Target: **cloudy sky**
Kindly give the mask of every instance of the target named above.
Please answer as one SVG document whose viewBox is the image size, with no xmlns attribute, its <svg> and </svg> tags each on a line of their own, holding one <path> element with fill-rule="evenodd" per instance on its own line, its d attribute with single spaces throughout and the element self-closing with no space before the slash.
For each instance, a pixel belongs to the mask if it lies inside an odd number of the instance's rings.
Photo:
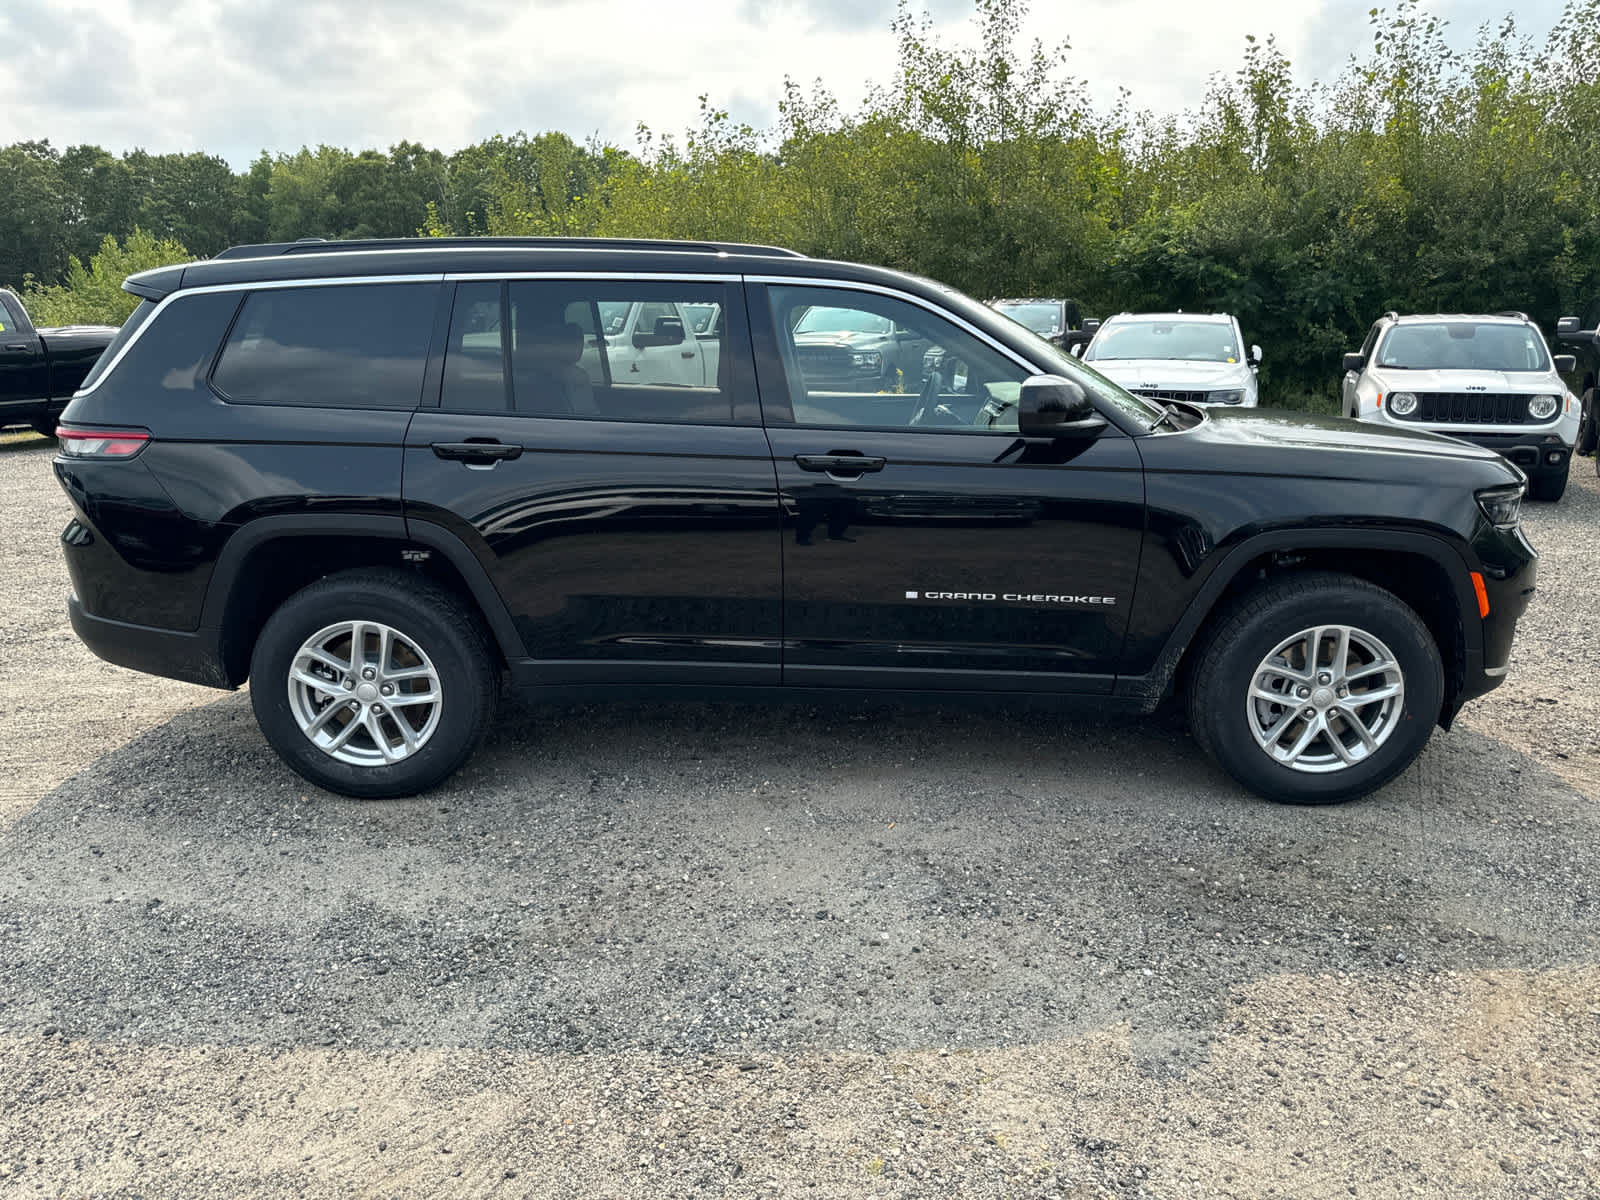
<svg viewBox="0 0 1600 1200">
<path fill-rule="evenodd" d="M 849 107 L 894 69 L 893 0 L 457 0 L 23 0 L 0 8 L 0 114 L 0 143 L 47 138 L 58 147 L 91 141 L 112 150 L 209 151 L 242 168 L 263 149 L 276 153 L 322 142 L 359 150 L 411 139 L 448 152 L 498 132 L 557 130 L 632 147 L 637 124 L 672 133 L 694 123 L 700 93 L 759 129 L 772 126 L 785 75 L 807 84 L 819 77 Z M 1124 86 L 1138 107 L 1173 113 L 1200 102 L 1208 76 L 1237 67 L 1246 34 L 1275 34 L 1302 81 L 1328 77 L 1370 42 L 1369 0 L 1035 0 L 1026 33 L 1054 44 L 1071 39 L 1070 69 L 1107 105 Z M 1468 45 L 1482 22 L 1502 18 L 1514 0 L 1423 0 L 1425 9 L 1449 21 L 1453 43 Z M 971 40 L 970 0 L 913 0 L 914 10 L 929 9 L 943 41 Z M 1560 13 L 1561 0 L 1516 0 L 1519 27 L 1541 42 Z"/>
</svg>

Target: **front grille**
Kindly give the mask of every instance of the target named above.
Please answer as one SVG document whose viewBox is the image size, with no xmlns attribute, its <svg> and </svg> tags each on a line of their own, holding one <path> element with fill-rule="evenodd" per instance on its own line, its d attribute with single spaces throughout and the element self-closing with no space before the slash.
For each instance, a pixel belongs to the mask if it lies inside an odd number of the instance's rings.
<svg viewBox="0 0 1600 1200">
<path fill-rule="evenodd" d="M 1503 424 L 1514 425 L 1547 424 L 1561 415 L 1559 404 L 1555 415 L 1541 420 L 1528 416 L 1529 394 L 1498 394 L 1483 392 L 1416 392 L 1418 406 L 1414 413 L 1402 416 L 1390 409 L 1390 415 L 1398 420 L 1438 424 L 1484 425 Z"/>
<path fill-rule="evenodd" d="M 1211 393 L 1204 391 L 1193 391 L 1139 388 L 1132 388 L 1134 394 L 1151 399 L 1202 404 L 1208 403 Z"/>
<path fill-rule="evenodd" d="M 862 380 L 874 380 L 877 376 L 854 365 L 852 352 L 848 349 L 830 346 L 801 346 L 793 348 L 803 382 L 810 390 L 822 390 L 843 385 L 853 385 Z"/>
</svg>

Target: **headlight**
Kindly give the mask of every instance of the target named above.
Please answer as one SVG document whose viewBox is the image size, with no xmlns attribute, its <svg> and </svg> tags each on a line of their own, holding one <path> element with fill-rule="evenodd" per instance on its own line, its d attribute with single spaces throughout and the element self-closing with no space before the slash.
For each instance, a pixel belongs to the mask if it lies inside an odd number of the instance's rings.
<svg viewBox="0 0 1600 1200">
<path fill-rule="evenodd" d="M 1225 391 L 1212 391 L 1207 398 L 1210 403 L 1225 404 L 1239 404 L 1243 399 L 1243 390 L 1229 390 Z"/>
<path fill-rule="evenodd" d="M 1560 406 L 1560 398 L 1554 395 L 1537 395 L 1530 398 L 1528 402 L 1528 413 L 1531 418 L 1538 420 L 1548 419 L 1556 413 Z"/>
<path fill-rule="evenodd" d="M 1475 493 L 1480 509 L 1496 528 L 1507 530 L 1515 528 L 1520 521 L 1520 511 L 1525 485 L 1519 483 L 1482 490 Z"/>
<path fill-rule="evenodd" d="M 882 360 L 881 352 L 857 352 L 852 355 L 853 365 L 864 370 L 876 371 L 880 369 Z"/>
<path fill-rule="evenodd" d="M 1416 412 L 1418 407 L 1418 401 L 1415 394 L 1408 392 L 1396 392 L 1391 394 L 1389 401 L 1390 410 L 1394 415 L 1403 417 L 1408 416 Z"/>
</svg>

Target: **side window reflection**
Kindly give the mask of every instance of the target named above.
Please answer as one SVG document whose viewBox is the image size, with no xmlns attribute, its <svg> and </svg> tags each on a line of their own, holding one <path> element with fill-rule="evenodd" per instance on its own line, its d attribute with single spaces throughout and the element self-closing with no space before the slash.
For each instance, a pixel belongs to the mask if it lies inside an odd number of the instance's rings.
<svg viewBox="0 0 1600 1200">
<path fill-rule="evenodd" d="M 1016 406 L 1022 382 L 1030 372 L 973 335 L 940 316 L 896 298 L 842 289 L 772 286 L 769 290 L 796 425 L 826 427 L 857 426 L 1016 432 Z"/>
</svg>

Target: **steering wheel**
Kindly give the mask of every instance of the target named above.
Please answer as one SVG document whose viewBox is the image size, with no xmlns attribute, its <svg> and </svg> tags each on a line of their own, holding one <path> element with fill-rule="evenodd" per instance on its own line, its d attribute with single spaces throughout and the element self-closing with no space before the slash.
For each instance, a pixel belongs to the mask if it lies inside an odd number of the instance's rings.
<svg viewBox="0 0 1600 1200">
<path fill-rule="evenodd" d="M 969 424 L 946 405 L 938 401 L 942 384 L 942 374 L 938 369 L 928 372 L 919 395 L 918 406 L 907 424 L 914 426 L 965 426 Z"/>
</svg>

